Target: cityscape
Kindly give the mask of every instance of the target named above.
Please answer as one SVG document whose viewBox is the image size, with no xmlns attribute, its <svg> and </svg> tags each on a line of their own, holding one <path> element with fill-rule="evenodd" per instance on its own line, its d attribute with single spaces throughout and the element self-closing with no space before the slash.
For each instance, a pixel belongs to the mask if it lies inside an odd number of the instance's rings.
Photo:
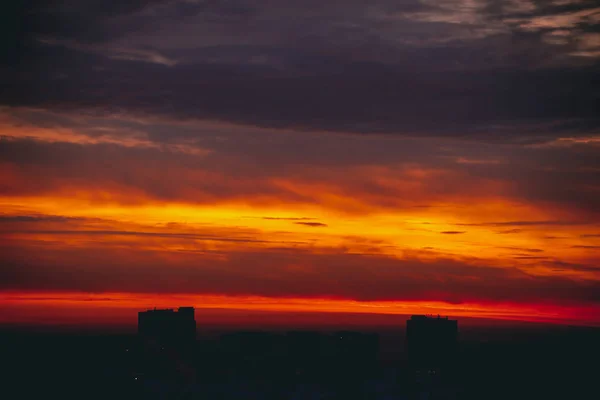
<svg viewBox="0 0 600 400">
<path fill-rule="evenodd" d="M 600 0 L 28 0 L 0 2 L 0 391 L 0 400 L 411 400 L 600 400 Z"/>
<path fill-rule="evenodd" d="M 518 399 L 541 398 L 567 398 L 598 393 L 594 368 L 572 368 L 577 360 L 593 365 L 600 355 L 597 329 L 530 324 L 501 326 L 478 325 L 438 315 L 410 315 L 394 329 L 305 329 L 226 329 L 208 334 L 211 327 L 196 324 L 194 307 L 180 307 L 175 309 L 154 308 L 138 312 L 137 333 L 123 333 L 56 329 L 52 330 L 4 329 L 0 332 L 3 360 L 10 365 L 4 390 L 19 394 L 19 398 L 39 398 L 50 394 L 64 399 L 116 397 L 126 399 L 283 399 L 503 399 L 507 396 Z"/>
</svg>

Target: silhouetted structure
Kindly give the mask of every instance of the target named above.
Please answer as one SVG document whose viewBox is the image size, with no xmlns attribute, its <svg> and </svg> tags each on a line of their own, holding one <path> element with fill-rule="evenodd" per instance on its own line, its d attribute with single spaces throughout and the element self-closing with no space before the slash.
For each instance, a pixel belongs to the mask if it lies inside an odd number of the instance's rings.
<svg viewBox="0 0 600 400">
<path fill-rule="evenodd" d="M 250 399 L 367 399 L 371 400 L 398 399 L 458 400 L 555 399 L 600 399 L 600 388 L 597 382 L 597 368 L 593 368 L 600 357 L 600 330 L 596 328 L 568 327 L 526 324 L 505 327 L 473 326 L 461 330 L 459 352 L 450 369 L 451 376 L 433 384 L 417 383 L 412 375 L 399 374 L 404 368 L 403 358 L 381 359 L 378 365 L 356 370 L 363 365 L 357 360 L 356 346 L 350 344 L 348 357 L 353 361 L 331 365 L 319 349 L 313 349 L 306 368 L 287 353 L 285 342 L 291 337 L 282 332 L 244 332 L 227 335 L 220 341 L 220 335 L 198 337 L 198 352 L 172 350 L 167 347 L 154 351 L 137 351 L 137 337 L 126 334 L 98 332 L 30 330 L 26 328 L 0 329 L 0 354 L 6 366 L 0 398 L 23 398 L 94 399 L 103 400 L 115 398 L 156 400 L 161 399 L 214 399 L 227 400 Z M 385 340 L 398 338 L 400 331 L 380 332 L 381 353 L 397 349 Z M 339 343 L 345 342 L 347 333 L 322 334 Z M 257 359 L 253 356 L 274 354 L 274 358 Z M 308 341 L 314 343 L 314 335 L 305 335 Z M 247 353 L 252 364 L 247 364 L 244 357 Z M 582 364 L 591 368 L 573 368 Z M 304 341 L 297 334 L 298 344 Z M 198 372 L 189 374 L 190 369 Z M 404 380 L 405 375 L 412 383 Z"/>
<path fill-rule="evenodd" d="M 412 384 L 412 397 L 417 398 L 443 399 L 454 398 L 452 394 L 455 379 L 457 364 L 457 348 L 458 330 L 457 321 L 438 316 L 414 315 L 407 322 L 407 347 L 410 376 L 408 384 Z"/>
<path fill-rule="evenodd" d="M 156 309 L 140 312 L 138 314 L 138 335 L 142 340 L 155 342 L 167 345 L 183 345 L 193 343 L 196 337 L 196 323 L 193 307 L 179 307 L 177 311 L 170 309 Z"/>
<path fill-rule="evenodd" d="M 409 362 L 412 368 L 435 370 L 442 369 L 450 365 L 455 361 L 457 346 L 458 330 L 457 321 L 448 319 L 447 317 L 436 317 L 421 315 L 414 315 L 407 322 L 407 334 L 408 356 Z"/>
</svg>

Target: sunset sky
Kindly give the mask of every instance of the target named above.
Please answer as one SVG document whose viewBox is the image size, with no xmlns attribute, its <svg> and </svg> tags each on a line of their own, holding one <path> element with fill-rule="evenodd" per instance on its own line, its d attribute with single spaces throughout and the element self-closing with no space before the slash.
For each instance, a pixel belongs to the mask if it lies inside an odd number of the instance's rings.
<svg viewBox="0 0 600 400">
<path fill-rule="evenodd" d="M 135 310 L 193 304 L 205 313 L 243 316 L 245 312 L 299 313 L 362 314 L 437 314 L 600 326 L 600 8 L 597 1 L 457 0 L 270 0 L 70 1 L 15 1 L 1 19 L 5 27 L 0 63 L 0 323 L 136 321 Z"/>
</svg>

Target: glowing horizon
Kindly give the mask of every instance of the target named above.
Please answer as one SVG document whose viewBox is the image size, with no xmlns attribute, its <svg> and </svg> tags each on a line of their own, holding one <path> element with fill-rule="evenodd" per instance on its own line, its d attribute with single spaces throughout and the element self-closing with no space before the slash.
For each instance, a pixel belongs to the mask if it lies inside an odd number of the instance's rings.
<svg viewBox="0 0 600 400">
<path fill-rule="evenodd" d="M 138 311 L 155 308 L 176 308 L 182 306 L 194 306 L 202 318 L 202 310 L 210 309 L 295 313 L 312 313 L 401 315 L 405 316 L 418 314 L 439 315 L 455 318 L 463 317 L 560 324 L 591 325 L 600 326 L 596 308 L 556 307 L 545 305 L 534 305 L 525 307 L 508 303 L 502 304 L 453 304 L 442 302 L 432 302 L 418 301 L 411 302 L 381 301 L 364 302 L 354 300 L 315 298 L 270 298 L 255 296 L 237 296 L 178 294 L 125 293 L 27 292 L 6 292 L 2 303 L 6 307 L 14 307 L 21 313 L 18 320 L 0 318 L 0 323 L 40 323 L 39 318 L 60 314 L 63 318 L 79 308 L 90 314 L 87 323 L 105 323 L 111 319 L 95 319 L 94 313 L 106 309 L 112 310 L 116 309 L 125 310 L 127 314 L 119 313 L 121 319 L 131 325 L 135 324 Z M 69 321 L 75 324 L 79 321 L 75 318 Z M 590 318 L 582 323 L 581 317 Z M 277 316 L 272 320 L 277 323 Z"/>
</svg>

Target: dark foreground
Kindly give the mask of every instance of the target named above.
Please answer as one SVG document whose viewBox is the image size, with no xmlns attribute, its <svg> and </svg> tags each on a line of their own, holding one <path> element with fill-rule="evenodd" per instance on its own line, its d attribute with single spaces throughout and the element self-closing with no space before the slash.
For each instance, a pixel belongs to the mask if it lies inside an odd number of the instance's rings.
<svg viewBox="0 0 600 400">
<path fill-rule="evenodd" d="M 400 399 L 423 398 L 464 399 L 600 399 L 600 335 L 598 330 L 581 328 L 544 328 L 488 332 L 481 330 L 461 333 L 459 350 L 451 370 L 445 372 L 444 377 L 419 384 L 408 367 L 402 350 L 403 332 L 384 332 L 379 335 L 376 353 L 362 345 L 341 347 L 300 335 L 291 349 L 282 344 L 280 335 L 260 334 L 229 335 L 201 339 L 191 347 L 173 350 L 149 346 L 141 347 L 134 336 L 5 331 L 0 335 L 3 370 L 0 398 L 13 399 L 325 399 Z"/>
</svg>

